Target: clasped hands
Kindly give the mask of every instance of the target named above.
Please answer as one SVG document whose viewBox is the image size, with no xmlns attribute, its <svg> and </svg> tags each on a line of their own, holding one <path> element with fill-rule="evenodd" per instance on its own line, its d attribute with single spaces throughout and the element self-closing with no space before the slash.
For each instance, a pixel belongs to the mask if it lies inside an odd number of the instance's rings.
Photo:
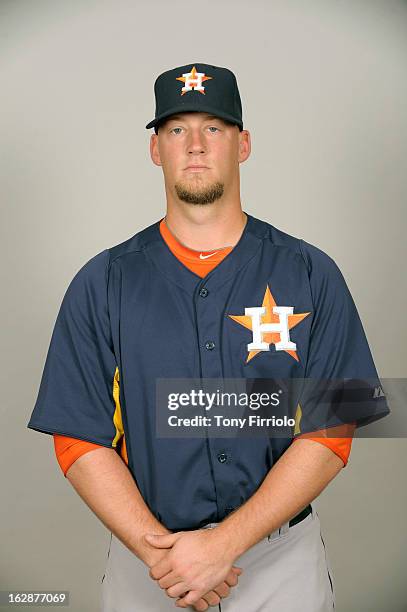
<svg viewBox="0 0 407 612">
<path fill-rule="evenodd" d="M 196 611 L 205 611 L 211 606 L 217 605 L 221 598 L 227 597 L 230 592 L 230 588 L 237 585 L 239 576 L 243 570 L 233 564 L 235 559 L 230 551 L 225 538 L 220 535 L 216 527 L 189 531 L 182 531 L 161 535 L 147 534 L 143 537 L 147 543 L 156 549 L 168 549 L 164 555 L 151 565 L 149 573 L 150 577 L 157 581 L 160 588 L 164 589 L 169 597 L 178 598 L 174 605 L 183 608 L 192 605 Z"/>
</svg>

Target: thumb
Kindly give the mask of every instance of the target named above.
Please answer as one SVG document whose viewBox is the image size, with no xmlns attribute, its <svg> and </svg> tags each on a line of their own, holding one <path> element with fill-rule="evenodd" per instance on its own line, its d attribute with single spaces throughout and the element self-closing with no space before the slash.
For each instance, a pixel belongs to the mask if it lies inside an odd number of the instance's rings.
<svg viewBox="0 0 407 612">
<path fill-rule="evenodd" d="M 144 535 L 145 540 L 150 544 L 155 547 L 160 548 L 168 548 L 172 547 L 176 540 L 177 539 L 176 534 L 148 534 L 150 533 Z"/>
</svg>

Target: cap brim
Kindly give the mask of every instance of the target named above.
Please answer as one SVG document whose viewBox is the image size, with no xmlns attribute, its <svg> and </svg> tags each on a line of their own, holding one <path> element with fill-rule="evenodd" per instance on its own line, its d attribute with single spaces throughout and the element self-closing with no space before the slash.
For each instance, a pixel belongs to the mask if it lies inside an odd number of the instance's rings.
<svg viewBox="0 0 407 612">
<path fill-rule="evenodd" d="M 181 106 L 175 107 L 158 116 L 151 121 L 146 125 L 146 130 L 154 127 L 164 119 L 174 114 L 186 112 L 206 112 L 214 115 L 239 126 L 243 130 L 243 124 L 231 115 L 205 105 L 199 105 L 199 109 L 194 105 L 183 105 Z"/>
</svg>

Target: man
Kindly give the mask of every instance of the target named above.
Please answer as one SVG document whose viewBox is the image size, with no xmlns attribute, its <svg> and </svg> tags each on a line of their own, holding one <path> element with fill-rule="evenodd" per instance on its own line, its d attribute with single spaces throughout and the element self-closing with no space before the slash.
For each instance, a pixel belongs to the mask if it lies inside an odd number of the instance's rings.
<svg viewBox="0 0 407 612">
<path fill-rule="evenodd" d="M 345 281 L 334 261 L 318 248 L 244 212 L 241 207 L 239 165 L 248 159 L 251 148 L 250 133 L 243 129 L 241 101 L 234 73 L 225 68 L 195 62 L 162 73 L 155 82 L 156 114 L 146 128 L 155 127 L 149 147 L 152 161 L 163 169 L 167 207 L 165 217 L 117 245 L 96 255 L 75 275 L 63 299 L 54 330 L 37 400 L 28 427 L 54 435 L 57 458 L 71 484 L 112 534 L 102 592 L 102 612 L 159 611 L 177 607 L 205 610 L 214 605 L 223 612 L 249 611 L 322 612 L 333 609 L 335 602 L 331 571 L 313 501 L 347 463 L 354 428 L 383 417 L 390 411 L 382 393 L 357 405 L 341 419 L 336 408 L 329 418 L 318 402 L 307 409 L 306 395 L 299 396 L 292 436 L 209 436 L 209 425 L 199 437 L 157 435 L 156 421 L 168 413 L 160 402 L 159 383 L 178 380 L 241 379 L 264 385 L 272 379 L 361 380 L 380 384 L 359 316 Z"/>
</svg>

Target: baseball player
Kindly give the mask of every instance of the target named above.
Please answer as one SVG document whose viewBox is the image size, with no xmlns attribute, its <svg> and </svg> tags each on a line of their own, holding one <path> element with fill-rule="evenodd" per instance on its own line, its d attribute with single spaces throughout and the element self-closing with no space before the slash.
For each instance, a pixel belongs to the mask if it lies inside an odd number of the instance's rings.
<svg viewBox="0 0 407 612">
<path fill-rule="evenodd" d="M 390 412 L 372 357 L 357 309 L 339 268 L 326 253 L 302 239 L 290 235 L 241 209 L 239 165 L 250 156 L 250 133 L 243 128 L 241 100 L 235 76 L 229 69 L 197 62 L 165 71 L 155 81 L 156 116 L 145 128 L 154 128 L 150 143 L 151 160 L 164 171 L 166 216 L 128 239 L 95 255 L 76 273 L 65 294 L 55 323 L 37 399 L 27 427 L 53 435 L 56 454 L 63 473 L 111 533 L 106 569 L 102 579 L 101 612 L 160 611 L 177 607 L 201 610 L 214 606 L 221 612 L 325 612 L 335 607 L 333 576 L 313 501 L 348 462 L 354 429 L 384 417 Z M 179 380 L 242 379 L 262 383 L 275 379 L 362 381 L 363 401 L 352 401 L 344 412 L 315 402 L 309 407 L 306 396 L 299 394 L 291 436 L 209 436 L 209 424 L 201 436 L 157 436 L 156 419 L 167 413 L 159 400 L 158 383 Z M 346 397 L 348 382 L 341 388 Z"/>
</svg>

